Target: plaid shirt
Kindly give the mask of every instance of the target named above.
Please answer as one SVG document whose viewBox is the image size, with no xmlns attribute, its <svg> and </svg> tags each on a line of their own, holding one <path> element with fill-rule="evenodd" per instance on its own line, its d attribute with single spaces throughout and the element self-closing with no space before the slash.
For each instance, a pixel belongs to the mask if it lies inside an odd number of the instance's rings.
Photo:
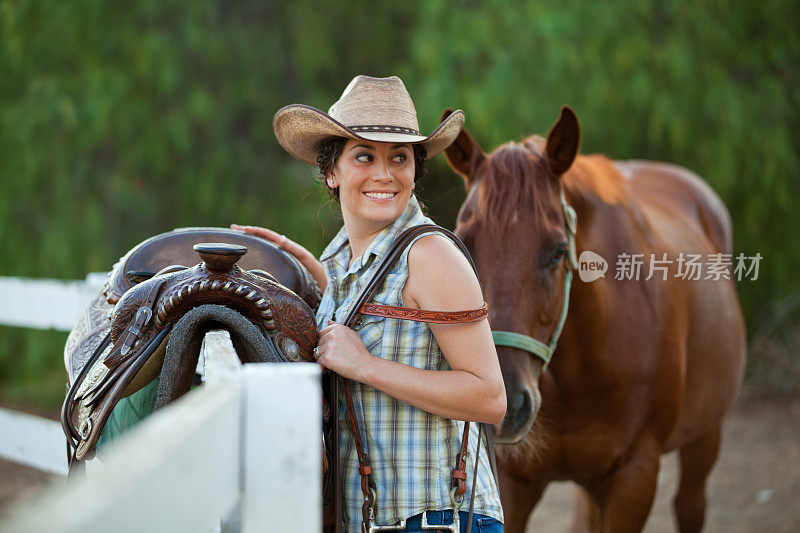
<svg viewBox="0 0 800 533">
<path fill-rule="evenodd" d="M 451 476 L 463 432 L 463 422 L 440 417 L 398 400 L 367 385 L 351 381 L 351 389 L 356 415 L 366 439 L 367 452 L 370 456 L 377 496 L 376 523 L 381 525 L 392 524 L 427 510 L 453 509 L 450 499 Z M 363 254 L 348 267 L 351 257 L 348 237 L 343 227 L 320 256 L 326 271 L 328 283 L 317 314 L 317 321 L 321 330 L 331 320 L 344 320 L 349 306 L 369 280 L 395 238 L 408 227 L 433 222 L 423 215 L 416 198 L 412 196 L 406 210 L 396 221 L 379 233 Z M 446 371 L 450 368 L 427 323 L 362 315 L 355 326 L 367 349 L 375 356 L 428 370 Z M 343 466 L 345 521 L 349 531 L 360 531 L 362 497 L 357 455 L 346 417 L 346 407 L 341 397 L 340 402 L 340 461 Z M 498 492 L 491 472 L 484 442 L 481 451 L 474 511 L 504 521 Z M 409 273 L 407 259 L 409 246 L 391 270 L 372 302 L 403 307 L 401 293 Z M 467 490 L 462 510 L 467 510 L 473 479 L 475 449 L 478 436 L 477 424 L 471 424 L 467 468 Z"/>
</svg>

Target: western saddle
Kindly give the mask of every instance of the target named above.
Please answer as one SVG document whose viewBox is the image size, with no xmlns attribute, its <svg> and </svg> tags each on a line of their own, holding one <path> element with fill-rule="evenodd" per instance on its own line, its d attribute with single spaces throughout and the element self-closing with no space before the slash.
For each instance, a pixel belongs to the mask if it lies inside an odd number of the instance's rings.
<svg viewBox="0 0 800 533">
<path fill-rule="evenodd" d="M 144 241 L 125 254 L 113 268 L 103 291 L 91 303 L 79 324 L 70 334 L 64 352 L 69 378 L 69 388 L 62 410 L 62 423 L 70 450 L 70 468 L 94 456 L 96 444 L 114 408 L 121 399 L 138 391 L 160 374 L 156 410 L 187 391 L 194 377 L 201 339 L 206 331 L 222 326 L 230 331 L 232 340 L 242 361 L 314 362 L 313 350 L 318 340 L 315 313 L 321 298 L 318 286 L 308 272 L 295 258 L 272 243 L 241 231 L 223 228 L 185 228 L 158 235 Z M 325 467 L 326 500 L 331 500 L 332 483 Z M 331 411 L 323 399 L 323 419 L 327 422 Z M 331 450 L 326 450 L 322 465 L 332 464 Z"/>
</svg>

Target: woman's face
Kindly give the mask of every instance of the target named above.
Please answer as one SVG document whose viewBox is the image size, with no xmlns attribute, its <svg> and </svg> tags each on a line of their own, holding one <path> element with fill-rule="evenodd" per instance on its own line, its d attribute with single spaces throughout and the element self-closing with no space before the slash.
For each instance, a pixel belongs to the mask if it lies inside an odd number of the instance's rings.
<svg viewBox="0 0 800 533">
<path fill-rule="evenodd" d="M 339 188 L 339 198 L 345 223 L 349 233 L 356 232 L 363 235 L 376 233 L 397 219 L 405 210 L 414 187 L 415 166 L 413 152 L 411 144 L 378 142 L 348 139 L 329 176 Z"/>
</svg>

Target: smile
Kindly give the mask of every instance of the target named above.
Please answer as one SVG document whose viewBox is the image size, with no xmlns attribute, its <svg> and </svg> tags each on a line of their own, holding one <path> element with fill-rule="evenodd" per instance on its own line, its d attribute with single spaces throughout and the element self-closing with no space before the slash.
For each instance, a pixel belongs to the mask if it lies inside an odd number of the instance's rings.
<svg viewBox="0 0 800 533">
<path fill-rule="evenodd" d="M 382 200 L 386 199 L 390 199 L 394 198 L 397 194 L 396 192 L 364 192 L 363 194 L 369 198 Z"/>
</svg>

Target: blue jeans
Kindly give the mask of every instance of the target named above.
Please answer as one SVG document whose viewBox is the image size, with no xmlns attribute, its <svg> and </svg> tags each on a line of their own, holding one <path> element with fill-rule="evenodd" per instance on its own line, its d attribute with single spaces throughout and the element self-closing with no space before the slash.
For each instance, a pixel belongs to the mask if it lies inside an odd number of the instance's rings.
<svg viewBox="0 0 800 533">
<path fill-rule="evenodd" d="M 503 524 L 494 518 L 479 514 L 473 512 L 473 522 L 472 533 L 503 533 Z M 453 510 L 444 510 L 442 511 L 427 511 L 428 524 L 452 524 Z M 406 528 L 401 532 L 410 533 L 434 533 L 429 530 L 421 530 L 422 518 L 422 513 L 411 517 L 406 520 Z M 467 525 L 468 512 L 464 511 L 459 512 L 461 533 L 465 533 Z"/>
</svg>

